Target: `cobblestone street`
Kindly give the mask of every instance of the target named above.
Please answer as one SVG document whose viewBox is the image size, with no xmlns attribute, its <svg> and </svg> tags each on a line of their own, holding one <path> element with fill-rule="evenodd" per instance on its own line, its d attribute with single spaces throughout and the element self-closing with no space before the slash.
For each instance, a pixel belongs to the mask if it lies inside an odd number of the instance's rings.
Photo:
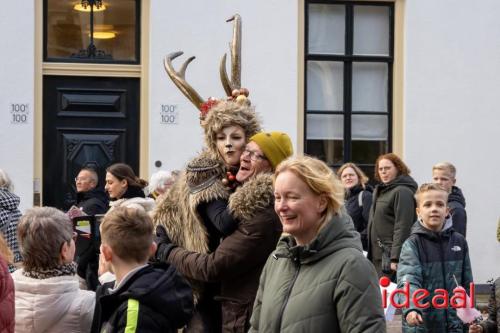
<svg viewBox="0 0 500 333">
<path fill-rule="evenodd" d="M 388 321 L 387 324 L 387 333 L 398 333 L 402 332 L 401 325 L 401 316 L 399 315 L 395 315 L 392 321 Z"/>
</svg>

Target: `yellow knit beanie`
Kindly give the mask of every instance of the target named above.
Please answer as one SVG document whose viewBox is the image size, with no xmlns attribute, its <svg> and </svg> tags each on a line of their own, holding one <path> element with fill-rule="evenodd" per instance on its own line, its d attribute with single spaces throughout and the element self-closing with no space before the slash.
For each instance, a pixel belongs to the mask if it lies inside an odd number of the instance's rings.
<svg viewBox="0 0 500 333">
<path fill-rule="evenodd" d="M 269 161 L 273 169 L 274 170 L 278 164 L 293 154 L 293 148 L 290 137 L 286 133 L 274 131 L 275 132 L 261 132 L 254 135 L 249 139 L 256 143 L 263 152 L 265 156 Z"/>
</svg>

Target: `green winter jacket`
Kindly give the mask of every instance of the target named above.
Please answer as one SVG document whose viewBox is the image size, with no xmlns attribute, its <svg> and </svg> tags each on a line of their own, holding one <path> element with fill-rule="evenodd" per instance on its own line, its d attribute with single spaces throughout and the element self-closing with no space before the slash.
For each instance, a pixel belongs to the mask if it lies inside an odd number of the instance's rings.
<svg viewBox="0 0 500 333">
<path fill-rule="evenodd" d="M 298 246 L 292 236 L 284 236 L 279 243 L 277 248 L 268 259 L 260 279 L 259 289 L 255 300 L 250 332 L 303 332 L 326 333 L 347 332 L 351 333 L 362 332 L 367 333 L 372 332 L 376 333 L 385 332 L 386 328 L 376 273 L 372 265 L 362 254 L 359 235 L 355 230 L 351 219 L 343 212 L 326 223 L 312 242 L 305 246 Z"/>
<path fill-rule="evenodd" d="M 470 295 L 470 284 L 473 280 L 467 242 L 463 236 L 453 230 L 451 220 L 448 220 L 441 232 L 434 232 L 426 228 L 419 222 L 414 224 L 411 235 L 405 242 L 402 249 L 397 273 L 398 281 L 398 289 L 403 289 L 407 282 L 410 287 L 409 292 L 411 296 L 416 289 L 427 289 L 431 294 L 426 298 L 422 299 L 420 303 L 430 302 L 435 295 L 435 289 L 447 289 L 450 299 L 453 295 L 453 291 L 457 286 L 455 281 L 466 289 L 468 295 Z M 403 309 L 403 332 L 422 332 L 450 333 L 463 332 L 464 328 L 462 322 L 457 316 L 456 310 L 450 306 L 445 309 L 436 309 L 432 305 L 425 309 L 421 309 L 410 301 L 408 308 Z M 410 311 L 417 311 L 422 315 L 424 323 L 417 327 L 411 327 L 406 323 L 405 318 Z M 403 303 L 404 299 L 400 299 L 399 303 Z"/>
<path fill-rule="evenodd" d="M 411 176 L 404 175 L 400 175 L 390 182 L 386 184 L 381 184 L 377 185 L 373 194 L 372 207 L 370 213 L 368 228 L 368 257 L 374 264 L 377 271 L 380 277 L 382 253 L 380 247 L 376 244 L 379 237 L 383 244 L 391 249 L 390 254 L 391 262 L 398 262 L 402 244 L 407 239 L 410 234 L 411 228 L 416 218 L 414 194 L 418 186 Z"/>
</svg>

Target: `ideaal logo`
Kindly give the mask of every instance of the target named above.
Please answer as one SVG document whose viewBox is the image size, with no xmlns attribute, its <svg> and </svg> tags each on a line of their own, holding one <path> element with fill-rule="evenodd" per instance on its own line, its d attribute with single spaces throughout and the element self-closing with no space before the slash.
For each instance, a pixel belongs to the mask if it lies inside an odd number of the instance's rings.
<svg viewBox="0 0 500 333">
<path fill-rule="evenodd" d="M 410 307 L 410 301 L 414 308 L 423 309 L 431 307 L 438 309 L 448 308 L 450 306 L 456 309 L 463 308 L 474 308 L 475 290 L 474 284 L 470 282 L 470 298 L 467 294 L 465 289 L 460 286 L 456 287 L 451 295 L 444 289 L 438 289 L 434 290 L 433 295 L 430 301 L 425 301 L 431 294 L 430 290 L 422 289 L 415 289 L 410 296 L 410 286 L 408 282 L 405 283 L 403 289 L 395 289 L 388 295 L 387 287 L 392 283 L 388 277 L 381 277 L 379 283 L 382 288 L 382 297 L 383 307 L 387 309 L 388 303 L 395 308 L 406 308 Z M 404 299 L 401 303 L 397 302 L 397 298 L 398 296 L 400 301 Z"/>
</svg>

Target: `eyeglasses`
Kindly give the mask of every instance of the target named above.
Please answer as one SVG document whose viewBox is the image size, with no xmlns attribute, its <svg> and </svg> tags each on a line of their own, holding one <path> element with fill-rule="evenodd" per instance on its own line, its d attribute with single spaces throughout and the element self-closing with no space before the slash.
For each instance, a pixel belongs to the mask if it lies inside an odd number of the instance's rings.
<svg viewBox="0 0 500 333">
<path fill-rule="evenodd" d="M 247 148 L 245 148 L 243 152 L 243 154 L 249 154 L 251 160 L 254 161 L 263 160 L 267 160 L 267 158 L 263 155 L 262 155 L 255 151 L 253 151 Z"/>
<path fill-rule="evenodd" d="M 81 177 L 78 177 L 74 178 L 75 183 L 76 182 L 81 181 L 81 182 L 88 181 L 88 178 Z"/>
</svg>

